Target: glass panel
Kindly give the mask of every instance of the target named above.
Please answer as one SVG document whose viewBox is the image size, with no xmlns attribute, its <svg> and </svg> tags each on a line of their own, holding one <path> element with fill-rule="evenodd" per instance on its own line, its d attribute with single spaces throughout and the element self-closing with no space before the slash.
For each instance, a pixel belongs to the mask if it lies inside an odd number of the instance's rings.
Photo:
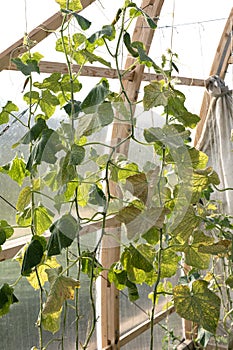
<svg viewBox="0 0 233 350">
<path fill-rule="evenodd" d="M 159 324 L 154 325 L 154 349 L 168 350 L 169 349 L 176 349 L 176 347 L 182 340 L 182 322 L 180 318 L 176 314 L 172 314 L 165 320 Z M 148 350 L 150 346 L 150 330 L 148 330 L 121 348 L 124 350 Z M 167 332 L 166 329 L 172 330 L 171 334 Z"/>
<path fill-rule="evenodd" d="M 2 350 L 29 349 L 33 346 L 38 346 L 38 329 L 36 326 L 37 319 L 39 311 L 39 292 L 33 289 L 24 276 L 24 278 L 16 285 L 14 292 L 19 301 L 19 302 L 12 305 L 9 313 L 0 318 L 0 347 Z M 79 330 L 80 342 L 84 342 L 86 336 L 89 323 L 91 319 L 91 308 L 89 298 L 89 280 L 86 276 L 82 275 L 80 281 L 81 286 L 79 290 L 80 296 L 80 308 L 79 312 L 80 316 L 79 323 Z M 67 350 L 75 350 L 75 345 L 76 333 L 75 329 L 76 325 L 75 321 L 74 300 L 68 300 L 66 330 L 64 334 L 64 348 Z M 5 283 L 14 283 L 20 274 L 19 264 L 17 262 L 8 260 L 0 263 L 0 267 L 1 285 Z M 60 331 L 54 334 L 43 330 L 43 345 L 47 344 L 52 338 L 56 340 L 49 345 L 48 350 L 56 350 L 61 348 L 59 339 L 61 339 L 62 331 Z M 92 350 L 96 348 L 95 333 L 88 349 Z M 63 320 L 64 312 L 61 318 Z M 47 281 L 45 286 L 48 287 Z M 61 330 L 62 328 L 62 322 L 61 320 Z"/>
</svg>

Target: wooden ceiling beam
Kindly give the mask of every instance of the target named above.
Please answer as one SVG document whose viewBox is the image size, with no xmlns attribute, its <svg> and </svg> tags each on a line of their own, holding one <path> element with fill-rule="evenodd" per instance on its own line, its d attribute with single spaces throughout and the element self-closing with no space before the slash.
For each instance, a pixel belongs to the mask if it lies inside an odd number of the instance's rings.
<svg viewBox="0 0 233 350">
<path fill-rule="evenodd" d="M 34 46 L 50 35 L 52 33 L 58 29 L 61 25 L 64 17 L 60 11 L 59 11 L 42 23 L 32 30 L 28 35 L 31 41 L 35 42 Z M 23 37 L 17 41 L 1 53 L 0 54 L 0 71 L 7 68 L 7 67 L 11 66 L 11 59 L 20 55 L 27 51 L 27 46 L 23 45 L 24 37 Z M 81 0 L 82 5 L 84 9 L 96 0 Z"/>
<path fill-rule="evenodd" d="M 74 73 L 78 73 L 82 76 L 93 77 L 103 77 L 111 79 L 118 79 L 117 69 L 111 69 L 102 67 L 92 66 L 82 66 L 75 64 L 72 67 Z M 64 74 L 68 74 L 68 71 L 66 63 L 55 62 L 45 61 L 40 61 L 39 66 L 41 73 L 49 73 L 49 74 L 57 72 Z M 181 85 L 194 86 L 204 87 L 204 79 L 200 79 L 189 77 L 174 76 L 173 79 L 175 79 L 177 85 Z M 165 77 L 159 74 L 147 73 L 143 72 L 141 81 L 146 81 L 161 80 Z M 127 80 L 132 81 L 134 76 L 134 71 L 128 72 L 121 70 L 119 73 L 124 74 L 123 80 Z M 12 62 L 11 66 L 6 68 L 14 71 L 18 69 Z"/>
</svg>

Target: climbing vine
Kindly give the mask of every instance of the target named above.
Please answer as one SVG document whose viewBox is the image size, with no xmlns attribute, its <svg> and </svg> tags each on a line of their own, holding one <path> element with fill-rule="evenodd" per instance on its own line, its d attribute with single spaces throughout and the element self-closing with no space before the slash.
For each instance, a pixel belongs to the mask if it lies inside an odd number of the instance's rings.
<svg viewBox="0 0 233 350">
<path fill-rule="evenodd" d="M 107 269 L 107 280 L 121 290 L 127 289 L 129 300 L 135 302 L 140 296 L 138 286 L 146 283 L 151 289 L 149 296 L 152 303 L 150 316 L 151 324 L 150 350 L 154 343 L 153 334 L 155 310 L 161 295 L 170 296 L 169 305 L 174 304 L 177 315 L 200 325 L 202 331 L 200 339 L 203 345 L 208 334 L 215 335 L 220 316 L 221 287 L 224 282 L 229 295 L 232 287 L 231 254 L 232 247 L 230 218 L 219 213 L 217 204 L 211 198 L 212 191 L 219 185 L 218 174 L 207 165 L 209 157 L 192 146 L 190 132 L 198 123 L 199 117 L 185 109 L 185 94 L 175 88 L 171 73 L 178 70 L 174 60 L 178 56 L 169 50 L 158 65 L 148 54 L 142 42 L 132 42 L 128 29 L 138 16 L 143 16 L 152 30 L 156 30 L 156 22 L 132 1 L 127 0 L 118 11 L 113 21 L 88 37 L 84 32 L 91 29 L 91 22 L 78 13 L 82 8 L 79 0 L 67 1 L 55 0 L 60 4 L 63 21 L 55 49 L 66 58 L 67 74 L 56 72 L 49 75 L 41 81 L 39 64 L 43 56 L 27 45 L 27 52 L 11 60 L 25 77 L 23 99 L 28 108 L 19 115 L 19 109 L 12 101 L 8 101 L 0 113 L 0 123 L 4 128 L 11 121 L 20 123 L 25 133 L 12 147 L 16 151 L 14 159 L 0 166 L 0 172 L 17 183 L 20 189 L 16 203 L 12 203 L 6 198 L 0 198 L 15 209 L 15 224 L 10 225 L 4 217 L 0 218 L 0 245 L 12 237 L 16 227 L 30 229 L 31 239 L 16 257 L 21 269 L 21 275 L 13 285 L 6 283 L 0 288 L 0 316 L 5 316 L 18 301 L 14 286 L 25 277 L 35 290 L 39 290 L 40 309 L 36 324 L 38 329 L 38 342 L 33 349 L 47 349 L 52 342 L 57 341 L 64 350 L 69 307 L 75 308 L 76 348 L 87 349 L 93 337 L 97 320 L 95 301 L 95 281 Z M 142 64 L 163 76 L 162 80 L 149 82 L 144 88 L 141 104 L 145 113 L 157 107 L 163 110 L 164 123 L 162 127 L 151 126 L 138 133 L 139 128 L 134 113 L 137 104 L 130 99 L 123 81 L 125 72 L 121 72 L 119 60 L 123 49 L 135 60 L 129 71 Z M 116 68 L 121 90 L 116 92 L 111 90 L 109 81 L 103 77 L 93 86 L 83 99 L 79 97 L 83 87 L 78 78 L 83 66 L 96 61 L 103 66 Z M 108 218 L 114 218 L 124 229 L 127 240 L 123 242 L 117 235 L 116 242 L 122 246 L 119 258 L 108 268 L 100 263 L 99 255 L 103 241 L 108 235 Z M 80 295 L 82 275 L 87 275 L 91 314 L 84 339 L 80 339 Z M 149 161 L 141 162 L 132 161 L 127 153 L 119 153 L 119 147 L 130 142 L 151 155 Z M 100 133 L 117 124 L 119 128 L 128 126 L 128 132 L 126 136 L 109 143 L 100 141 Z M 83 249 L 80 239 L 83 227 L 88 225 L 99 227 L 89 248 Z M 213 271 L 217 260 L 224 260 L 228 270 L 226 281 L 217 281 Z M 71 21 L 75 21 L 80 30 L 71 35 L 68 28 Z M 52 333 L 50 342 L 44 343 L 43 334 L 45 330 Z M 52 116 L 60 120 L 58 127 L 53 129 Z M 73 63 L 80 65 L 80 73 L 73 73 Z M 107 50 L 101 57 L 96 53 L 99 47 Z M 57 340 L 56 333 L 61 329 L 61 337 Z M 232 316 L 228 306 L 227 318 Z M 178 282 L 172 283 L 174 275 Z M 24 155 L 17 150 L 24 149 Z"/>
</svg>

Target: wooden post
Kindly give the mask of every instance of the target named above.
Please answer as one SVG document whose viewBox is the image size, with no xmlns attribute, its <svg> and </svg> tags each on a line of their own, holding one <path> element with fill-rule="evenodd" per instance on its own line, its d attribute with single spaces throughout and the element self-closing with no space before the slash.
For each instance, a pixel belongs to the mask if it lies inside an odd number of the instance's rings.
<svg viewBox="0 0 233 350">
<path fill-rule="evenodd" d="M 119 336 L 120 330 L 119 321 L 120 323 L 119 312 L 119 293 L 113 285 L 108 283 L 105 279 L 106 275 L 103 276 L 105 277 L 101 279 L 101 311 L 100 309 L 101 321 L 102 348 L 112 345 L 111 349 L 116 350 L 120 349 Z M 138 97 L 138 93 L 143 76 L 144 66 L 138 64 L 131 75 L 131 80 L 124 80 L 123 85 L 129 99 L 131 103 L 136 102 Z M 154 32 L 146 23 L 144 19 L 141 16 L 137 18 L 136 24 L 132 38 L 132 41 L 140 41 L 144 43 L 147 53 L 148 53 L 153 38 Z M 101 254 L 101 262 L 105 267 L 104 263 L 110 266 L 115 261 L 119 260 L 120 254 L 120 245 L 107 248 L 106 242 L 108 238 L 107 236 L 103 241 L 104 245 Z M 127 138 L 131 132 L 131 124 L 123 122 L 114 123 L 112 131 L 112 139 L 115 144 Z M 141 8 L 152 18 L 155 18 L 159 16 L 164 0 L 142 0 Z M 127 155 L 129 147 L 129 141 L 122 143 L 116 152 Z M 134 59 L 131 56 L 126 59 L 125 69 L 128 69 L 134 63 Z M 118 190 L 113 187 L 112 190 L 113 192 Z M 119 231 L 118 239 L 120 240 L 120 233 Z"/>
</svg>

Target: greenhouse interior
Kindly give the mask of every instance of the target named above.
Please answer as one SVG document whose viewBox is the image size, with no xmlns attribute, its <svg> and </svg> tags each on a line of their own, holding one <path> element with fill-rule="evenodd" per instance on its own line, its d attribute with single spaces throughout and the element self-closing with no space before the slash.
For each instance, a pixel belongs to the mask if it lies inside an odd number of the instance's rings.
<svg viewBox="0 0 233 350">
<path fill-rule="evenodd" d="M 0 122 L 0 350 L 154 350 L 233 349 L 233 81 L 233 9 L 231 0 L 199 0 L 117 0 L 15 0 L 1 3 L 0 75 L 1 79 Z"/>
</svg>

